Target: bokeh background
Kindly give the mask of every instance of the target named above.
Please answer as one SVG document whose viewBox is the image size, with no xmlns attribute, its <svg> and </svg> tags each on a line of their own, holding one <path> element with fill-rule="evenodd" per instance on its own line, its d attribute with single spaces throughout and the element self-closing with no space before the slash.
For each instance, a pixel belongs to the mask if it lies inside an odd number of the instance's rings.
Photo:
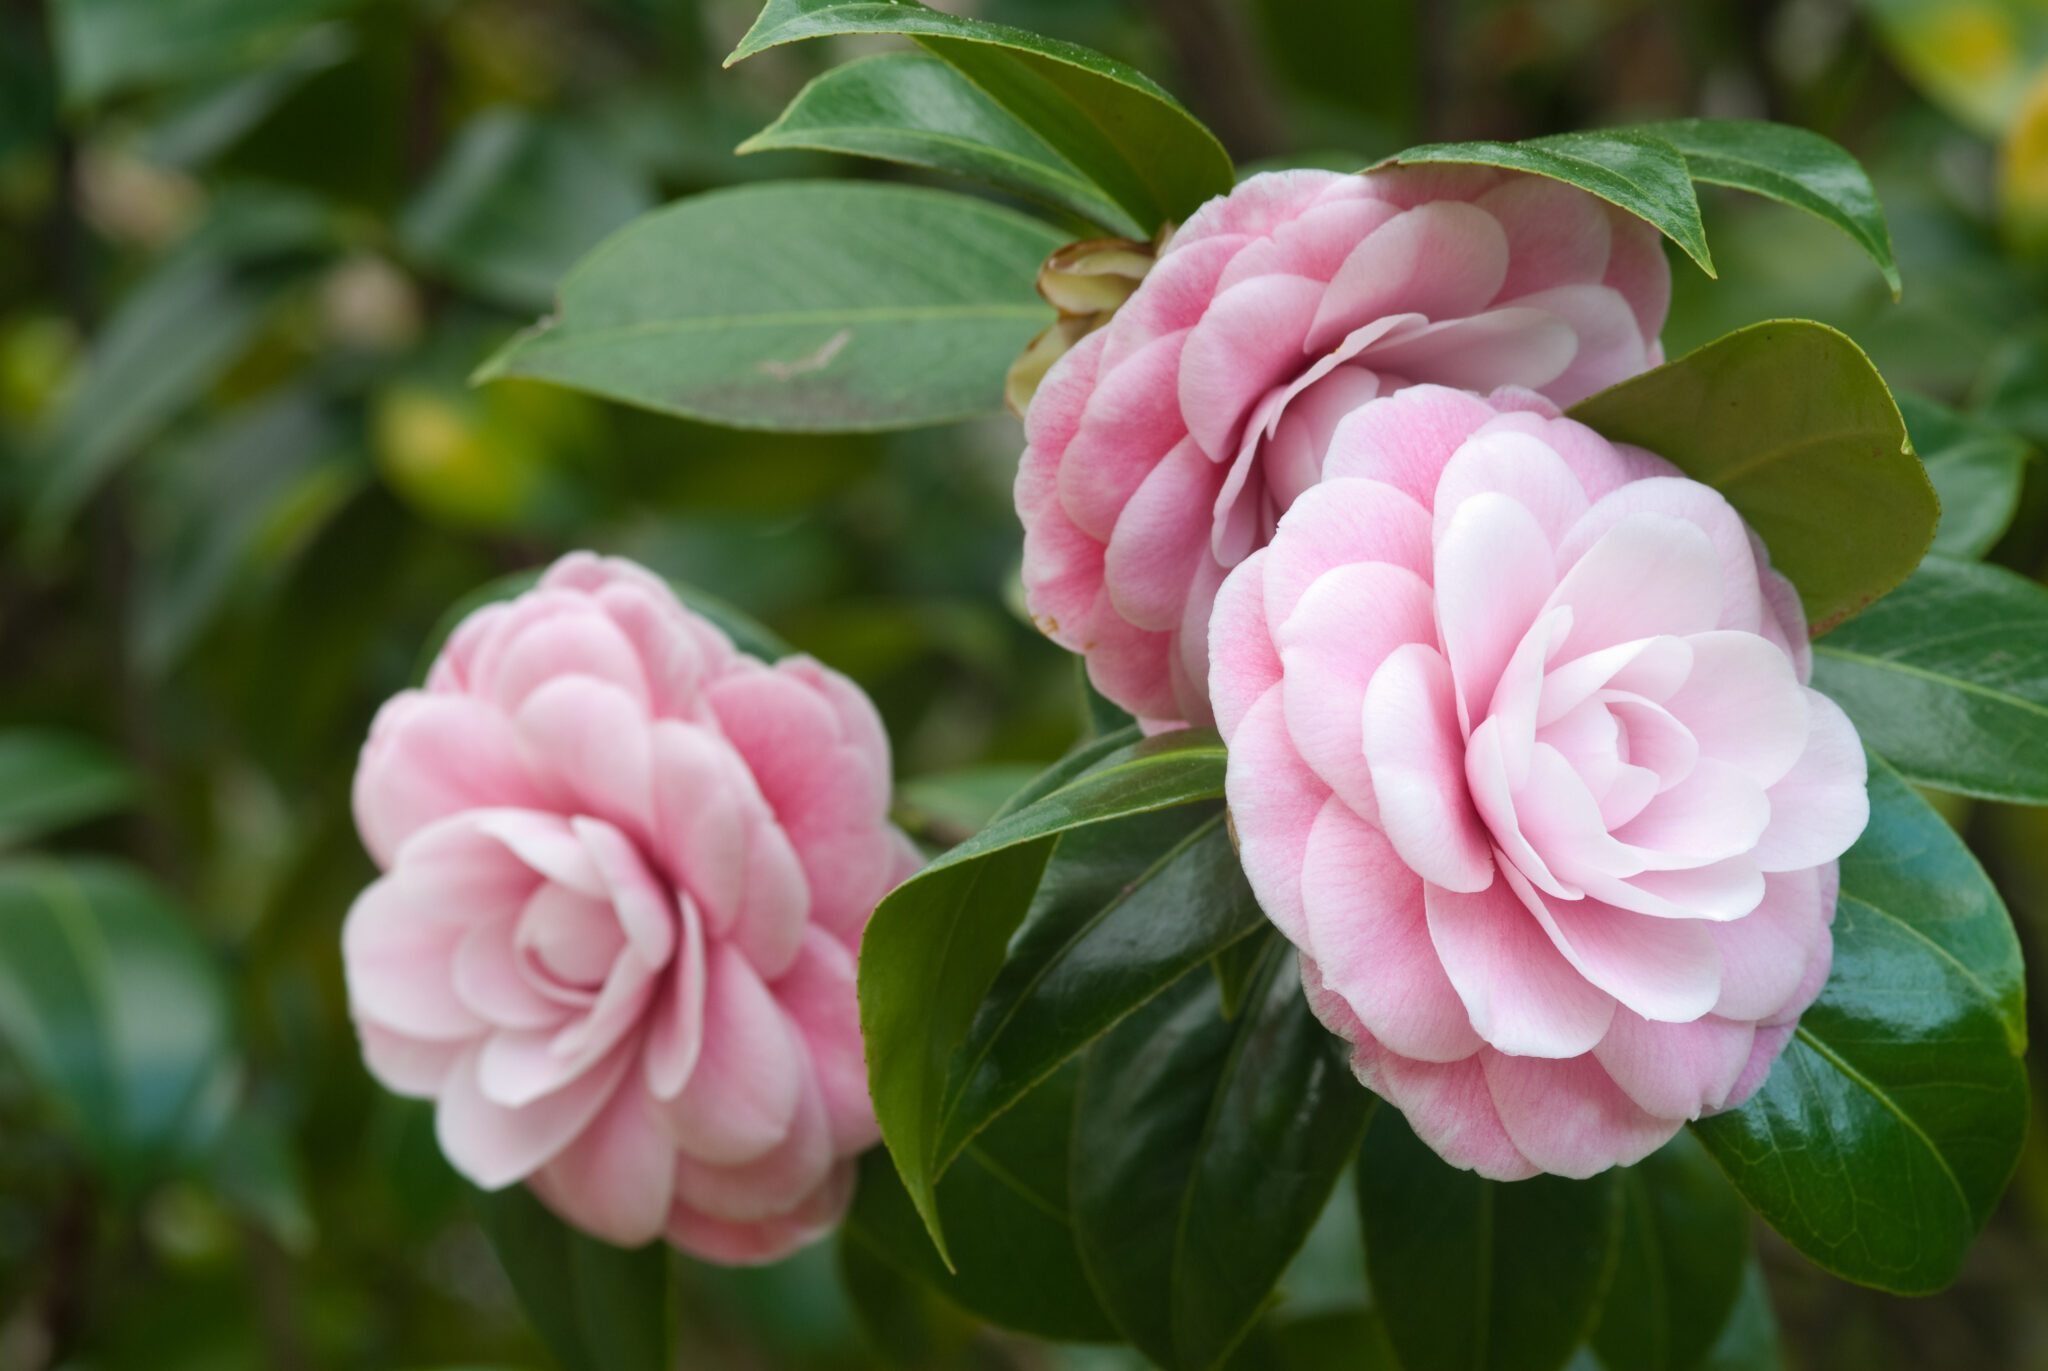
<svg viewBox="0 0 2048 1371">
<path fill-rule="evenodd" d="M 373 875 L 348 819 L 352 762 L 377 702 L 406 683 L 445 608 L 483 583 L 579 546 L 626 554 L 735 603 L 872 691 L 895 739 L 904 820 L 936 843 L 962 833 L 1081 727 L 1075 667 L 1017 612 L 1013 419 L 886 437 L 806 438 L 718 431 L 516 382 L 469 389 L 469 369 L 548 306 L 552 281 L 605 233 L 660 201 L 752 177 L 900 175 L 836 158 L 730 152 L 851 44 L 798 44 L 721 71 L 757 0 L 0 0 L 0 976 L 0 1371 L 547 1367 L 433 1139 L 426 1110 L 382 1094 L 361 1069 L 345 1012 L 337 932 L 352 895 Z M 1746 321 L 1801 314 L 1846 328 L 1892 381 L 1977 415 L 1976 442 L 2048 445 L 2048 7 L 2020 0 L 942 0 L 949 7 L 1093 45 L 1153 73 L 1214 127 L 1242 165 L 1360 165 L 1419 140 L 1501 138 L 1683 114 L 1780 118 L 1821 130 L 1869 162 L 1890 215 L 1907 292 L 1897 304 L 1848 239 L 1790 209 L 1708 197 L 1718 282 L 1677 260 L 1671 355 Z M 1845 1286 L 1758 1230 L 1788 1368 L 2048 1368 L 2048 1137 L 2036 1131 L 2009 1197 L 1951 1292 L 1912 1302 Z M 684 1268 L 682 1366 L 770 1371 L 903 1365 L 1101 1371 L 1133 1365 L 1122 1352 L 1032 1346 L 941 1315 L 910 1331 L 863 1325 L 829 1243 L 765 1271 Z M 1944 800 L 2006 893 L 2030 953 L 2048 942 L 2048 815 Z M 1285 1287 L 1305 1306 L 1359 1299 L 1357 1243 L 1339 1204 Z M 2033 576 L 2048 568 L 2048 475 L 2031 459 L 2019 519 L 1992 559 Z"/>
</svg>

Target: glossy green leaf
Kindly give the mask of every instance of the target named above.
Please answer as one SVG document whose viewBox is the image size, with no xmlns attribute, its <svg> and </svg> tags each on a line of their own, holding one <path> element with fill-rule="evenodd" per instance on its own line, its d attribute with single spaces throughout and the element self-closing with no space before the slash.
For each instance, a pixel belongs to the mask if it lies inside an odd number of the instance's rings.
<svg viewBox="0 0 2048 1371">
<path fill-rule="evenodd" d="M 1832 973 L 1758 1094 L 1741 1108 L 1697 1122 L 1693 1128 L 1752 1206 L 1806 1256 L 1847 1279 L 1904 1294 L 1936 1291 L 1952 1280 L 2016 1164 L 2028 1117 L 2022 968 L 2018 944 L 2000 898 L 1959 838 L 1897 774 L 1872 758 L 1870 827 L 1842 861 Z"/>
<path fill-rule="evenodd" d="M 643 176 L 620 160 L 608 144 L 573 124 L 514 110 L 490 110 L 467 121 L 430 179 L 406 209 L 398 225 L 400 242 L 415 260 L 472 291 L 513 307 L 545 307 L 562 275 L 610 233 L 650 208 L 655 199 Z"/>
<path fill-rule="evenodd" d="M 886 53 L 844 64 L 812 80 L 775 122 L 740 145 L 738 153 L 802 148 L 850 154 L 929 168 L 984 182 L 1069 211 L 1126 237 L 1145 237 L 1148 232 L 1025 125 L 943 60 L 918 53 Z"/>
<path fill-rule="evenodd" d="M 1639 126 L 1637 130 L 1667 140 L 1683 154 L 1691 179 L 1750 191 L 1810 212 L 1848 235 L 1877 265 L 1896 298 L 1902 287 L 1881 205 L 1867 173 L 1853 156 L 1828 138 L 1804 128 L 1766 121 L 1730 119 L 1684 119 Z"/>
<path fill-rule="evenodd" d="M 2024 437 L 1979 417 L 1964 414 L 1916 393 L 1898 392 L 1894 394 L 1916 450 L 1940 499 L 1941 516 L 1931 553 L 1961 559 L 1977 559 L 1989 552 L 2011 524 L 2018 507 L 2030 447 Z"/>
<path fill-rule="evenodd" d="M 93 740 L 68 733 L 39 729 L 0 729 L 0 846 L 13 845 L 122 808 L 133 802 L 136 786 L 134 774 L 121 758 Z"/>
<path fill-rule="evenodd" d="M 475 1192 L 477 1215 L 530 1323 L 565 1371 L 666 1371 L 673 1364 L 672 1251 L 660 1240 L 633 1251 L 617 1248 L 569 1228 L 521 1184 L 495 1192 Z"/>
<path fill-rule="evenodd" d="M 1582 401 L 1568 412 L 1614 441 L 1637 444 L 1665 457 L 1691 477 L 1719 490 L 1765 541 L 1774 566 L 1794 582 L 1816 634 L 1854 614 L 1904 580 L 1932 542 L 1940 510 L 1925 471 L 1910 451 L 1903 422 L 1885 384 L 1862 351 L 1842 333 L 1812 321 L 1787 320 L 1754 324 Z"/>
<path fill-rule="evenodd" d="M 1271 934 L 1243 1014 L 1235 1022 L 1223 1018 L 1216 979 L 1200 966 L 1102 1038 L 1084 1059 L 1075 1119 L 1072 1196 L 1078 1246 L 1093 1284 L 1122 1331 L 1155 1363 L 1172 1371 L 1204 1371 L 1221 1363 L 1261 1316 L 1281 1275 L 1306 1239 L 1358 1144 L 1370 1101 L 1305 1003 L 1292 950 Z"/>
<path fill-rule="evenodd" d="M 1137 1006 L 1266 923 L 1236 858 L 1219 805 L 1183 805 L 1062 834 L 1025 920 L 956 1057 L 945 1098 L 938 1153 L 940 1168 L 995 1115 Z"/>
<path fill-rule="evenodd" d="M 1379 1317 L 1371 1310 L 1330 1311 L 1300 1318 L 1287 1318 L 1284 1308 L 1268 1321 L 1268 1345 L 1273 1349 L 1266 1358 L 1251 1363 L 1244 1371 L 1403 1371 Z M 1229 1371 L 1239 1371 L 1237 1355 L 1226 1365 Z"/>
<path fill-rule="evenodd" d="M 1999 567 L 1931 557 L 1898 590 L 1858 618 L 1815 643 L 1815 685 L 1842 705 L 1866 742 L 1913 781 L 1941 789 L 2022 803 L 2048 804 L 2048 589 Z"/>
<path fill-rule="evenodd" d="M 66 102 L 78 106 L 137 85 L 210 75 L 257 64 L 284 49 L 306 24 L 341 9 L 349 0 L 57 0 L 50 6 Z"/>
<path fill-rule="evenodd" d="M 232 1037 L 227 989 L 218 968 L 175 907 L 140 875 L 110 862 L 23 859 L 0 866 L 0 1034 L 54 1102 L 83 1145 L 125 1191 L 204 1150 L 224 1120 L 231 1069 Z"/>
<path fill-rule="evenodd" d="M 1748 1210 L 1698 1141 L 1683 1130 L 1659 1151 L 1620 1173 L 1623 1219 L 1617 1265 L 1591 1341 L 1604 1367 L 1643 1371 L 1690 1371 L 1708 1357 L 1735 1307 L 1749 1259 Z"/>
<path fill-rule="evenodd" d="M 935 1203 L 950 1235 L 950 1268 L 933 1244 L 924 1221 L 886 1153 L 877 1147 L 861 1157 L 859 1186 L 847 1221 L 848 1236 L 906 1275 L 923 1282 L 961 1308 L 1013 1330 L 1061 1340 L 1110 1341 L 1118 1335 L 1088 1283 L 1075 1247 L 1068 1193 L 1069 1144 L 1078 1069 L 1070 1066 L 1024 1097 L 970 1144 L 937 1187 Z"/>
<path fill-rule="evenodd" d="M 870 1087 L 884 1139 L 935 1242 L 945 1249 L 935 1198 L 953 1054 L 972 1030 L 984 998 L 1002 970 L 1010 940 L 1029 909 L 1059 834 L 1089 825 L 1221 797 L 1224 750 L 1212 730 L 1187 730 L 1134 741 L 1121 734 L 1081 749 L 1040 784 L 1027 788 L 1003 815 L 892 892 L 876 910 L 862 939 L 859 984 L 863 1037 L 867 1046 Z"/>
<path fill-rule="evenodd" d="M 717 191 L 682 201 L 643 217 L 609 239 L 561 282 L 557 313 L 507 345 L 478 372 L 478 380 L 525 375 L 649 408 L 734 426 L 813 431 L 885 429 L 942 423 L 1001 409 L 1003 376 L 1016 354 L 1053 316 L 1034 289 L 1038 267 L 1066 235 L 1025 215 L 959 195 L 901 186 L 851 182 L 787 182 Z"/>
<path fill-rule="evenodd" d="M 1715 274 L 1687 161 L 1677 147 L 1651 130 L 1616 129 L 1559 134 L 1510 143 L 1488 141 L 1422 145 L 1403 151 L 1381 165 L 1433 163 L 1480 164 L 1533 173 L 1577 186 L 1649 222 L 1682 248 L 1710 276 Z"/>
<path fill-rule="evenodd" d="M 1558 1371 L 1589 1332 L 1614 1270 L 1622 1228 L 1621 1188 L 1613 1171 L 1581 1182 L 1549 1175 L 1503 1184 L 1449 1166 L 1415 1135 L 1397 1109 L 1382 1104 L 1373 1111 L 1358 1164 L 1358 1187 L 1369 1278 L 1377 1309 L 1405 1371 Z"/>
<path fill-rule="evenodd" d="M 1228 192 L 1235 183 L 1229 156 L 1212 134 L 1144 73 L 1085 48 L 1003 25 L 948 14 L 913 3 L 880 3 L 875 0 L 771 0 L 728 60 L 727 65 L 779 44 L 829 35 L 900 33 L 947 63 L 1032 132 L 1132 218 L 1148 237 L 1163 221 L 1181 222 L 1208 198 Z"/>
</svg>

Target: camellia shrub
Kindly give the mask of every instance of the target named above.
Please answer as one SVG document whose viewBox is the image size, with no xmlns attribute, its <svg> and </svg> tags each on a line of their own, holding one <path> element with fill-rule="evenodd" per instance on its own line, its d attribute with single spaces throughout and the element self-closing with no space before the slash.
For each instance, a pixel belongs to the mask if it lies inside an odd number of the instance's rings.
<svg viewBox="0 0 2048 1371">
<path fill-rule="evenodd" d="M 450 611 L 415 682 L 376 714 L 353 777 L 353 823 L 378 872 L 350 908 L 338 950 L 365 1068 L 391 1092 L 423 1101 L 532 1327 L 570 1371 L 657 1371 L 673 1362 L 671 1262 L 760 1266 L 836 1234 L 848 1286 L 877 1319 L 933 1306 L 1048 1341 L 1122 1344 L 1163 1371 L 1586 1371 L 1761 1366 L 1771 1354 L 1749 1216 L 1839 1278 L 1904 1295 L 1954 1282 L 2017 1167 L 2030 1113 L 2021 948 L 2001 898 L 1927 791 L 2048 805 L 2042 665 L 2048 589 L 1978 561 L 2009 517 L 1942 507 L 1885 379 L 1846 335 L 1809 319 L 1763 321 L 1670 359 L 1661 341 L 1676 271 L 1715 273 L 1697 186 L 1769 196 L 1844 233 L 1899 292 L 1887 222 L 1865 170 L 1833 141 L 1785 123 L 1688 119 L 1506 142 L 1423 144 L 1364 168 L 1238 170 L 1212 133 L 1145 74 L 1084 48 L 903 0 L 770 0 L 727 63 L 806 40 L 890 34 L 911 45 L 826 70 L 745 146 L 855 154 L 920 169 L 918 181 L 764 180 L 640 212 L 559 281 L 556 309 L 477 364 L 474 380 L 537 404 L 495 420 L 509 444 L 562 389 L 732 428 L 859 434 L 1016 412 L 1017 599 L 1040 632 L 1075 655 L 1089 736 L 950 843 L 898 827 L 888 732 L 864 690 L 695 585 L 582 551 L 494 582 Z M 1281 1280 L 1336 1205 L 1364 1239 L 1356 1309 L 1299 1315 Z M 377 424 L 431 448 L 441 399 L 398 395 Z"/>
<path fill-rule="evenodd" d="M 1038 212 L 915 186 L 782 181 L 683 200 L 621 229 L 563 280 L 559 308 L 482 367 L 724 424 L 816 431 L 928 425 L 1012 403 L 1026 430 L 1016 481 L 1024 601 L 1044 633 L 1084 658 L 1096 736 L 1018 792 L 979 834 L 920 860 L 886 822 L 888 741 L 857 689 L 803 657 L 763 664 L 637 567 L 574 558 L 455 628 L 424 689 L 389 704 L 362 756 L 356 819 L 387 874 L 358 901 L 346 937 L 352 1001 L 370 1067 L 395 1090 L 435 1097 L 441 1145 L 489 1199 L 493 1236 L 542 1329 L 566 1326 L 550 1266 L 575 1248 L 515 1187 L 585 1234 L 743 1263 L 775 1257 L 841 1223 L 864 1259 L 991 1322 L 1046 1338 L 1126 1342 L 1168 1371 L 1247 1365 L 1559 1368 L 1580 1354 L 1610 1369 L 1695 1366 L 1739 1321 L 1749 1207 L 1810 1258 L 1853 1282 L 1923 1293 L 1951 1281 L 2015 1166 L 2028 1112 L 2019 949 L 1999 897 L 1914 784 L 2048 800 L 2048 759 L 2002 749 L 1991 712 L 2004 666 L 1989 640 L 1952 637 L 2045 592 L 1966 561 L 1927 557 L 1942 512 L 1881 376 L 1842 334 L 1796 318 L 1752 326 L 1669 362 L 1658 340 L 1672 287 L 1660 235 L 1711 274 L 1694 184 L 1734 185 L 1802 207 L 1851 236 L 1897 288 L 1885 222 L 1863 171 L 1820 136 L 1774 123 L 1685 121 L 1498 144 L 1425 145 L 1363 170 L 1236 174 L 1214 138 L 1146 76 L 1086 50 L 915 5 L 772 0 L 732 58 L 824 35 L 906 34 L 918 47 L 819 76 L 756 143 L 855 152 L 995 184 Z M 1354 1359 L 1317 1361 L 1274 1287 L 1351 1169 L 1373 1301 L 1370 1317 L 1318 1333 Z"/>
</svg>

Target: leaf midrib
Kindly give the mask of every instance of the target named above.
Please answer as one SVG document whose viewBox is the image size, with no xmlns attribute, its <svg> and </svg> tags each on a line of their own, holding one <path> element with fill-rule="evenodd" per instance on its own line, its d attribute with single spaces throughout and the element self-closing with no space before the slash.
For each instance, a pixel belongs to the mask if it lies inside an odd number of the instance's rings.
<svg viewBox="0 0 2048 1371">
<path fill-rule="evenodd" d="M 1989 700 L 2005 707 L 2032 714 L 2048 721 L 2048 706 L 1959 677 L 1947 675 L 1895 658 L 1877 657 L 1821 642 L 1813 645 L 1813 653 L 1877 670 L 1894 671 Z"/>
</svg>

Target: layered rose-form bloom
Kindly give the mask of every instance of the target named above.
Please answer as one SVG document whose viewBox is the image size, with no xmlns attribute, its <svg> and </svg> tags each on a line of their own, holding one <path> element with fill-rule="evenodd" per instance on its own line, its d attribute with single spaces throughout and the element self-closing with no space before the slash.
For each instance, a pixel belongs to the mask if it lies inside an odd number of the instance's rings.
<svg viewBox="0 0 2048 1371">
<path fill-rule="evenodd" d="M 1722 497 L 1645 451 L 1612 445 L 1529 391 L 1476 395 L 1421 385 L 1359 408 L 1336 428 L 1322 482 L 1296 499 L 1269 546 L 1240 563 L 1221 590 L 1212 629 L 1212 696 L 1229 751 L 1227 793 L 1245 869 L 1265 911 L 1303 953 L 1303 978 L 1319 1018 L 1354 1046 L 1354 1070 L 1450 1162 L 1504 1180 L 1544 1171 L 1579 1177 L 1646 1156 L 1688 1119 L 1739 1103 L 1757 1087 L 1827 975 L 1839 857 L 1867 822 L 1866 765 L 1855 731 L 1837 706 L 1803 684 L 1811 669 L 1799 599 Z"/>
<path fill-rule="evenodd" d="M 855 953 L 873 905 L 917 864 L 913 848 L 888 822 L 889 745 L 871 704 L 852 683 L 803 656 L 764 666 L 679 603 L 661 580 L 629 563 L 574 553 L 555 564 L 533 592 L 476 611 L 454 632 L 423 690 L 399 694 L 378 713 L 354 782 L 355 815 L 366 846 L 385 873 L 356 900 L 343 931 L 350 1002 L 371 1072 L 397 1093 L 436 1099 L 439 1141 L 459 1171 L 488 1189 L 524 1180 L 567 1221 L 627 1246 L 661 1236 L 698 1255 L 725 1263 L 770 1260 L 820 1235 L 840 1217 L 852 1189 L 852 1155 L 876 1141 L 855 1000 Z"/>
<path fill-rule="evenodd" d="M 1026 530 L 1023 572 L 1027 603 L 1041 629 L 1086 658 L 1091 678 L 1104 694 L 1146 721 L 1209 723 L 1207 622 L 1225 573 L 1269 538 L 1279 517 L 1319 477 L 1334 426 L 1359 404 L 1417 382 L 1481 390 L 1518 384 L 1567 405 L 1661 360 L 1656 340 L 1669 302 L 1669 271 L 1656 233 L 1646 223 L 1562 182 L 1474 167 L 1414 167 L 1358 176 L 1302 170 L 1255 176 L 1191 217 L 1107 326 L 1085 336 L 1049 371 L 1030 404 L 1015 499 Z"/>
</svg>

